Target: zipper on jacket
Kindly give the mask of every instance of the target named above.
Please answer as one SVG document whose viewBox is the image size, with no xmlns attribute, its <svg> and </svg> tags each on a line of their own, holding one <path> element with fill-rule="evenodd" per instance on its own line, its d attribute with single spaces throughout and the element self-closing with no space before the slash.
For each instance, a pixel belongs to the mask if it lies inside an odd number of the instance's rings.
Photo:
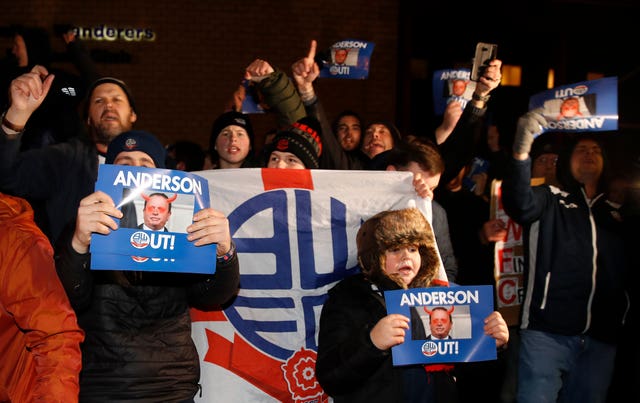
<svg viewBox="0 0 640 403">
<path fill-rule="evenodd" d="M 548 293 L 548 289 L 550 280 L 551 273 L 549 272 L 548 271 L 545 277 L 545 281 L 543 297 L 540 309 L 543 310 L 545 309 Z"/>
</svg>

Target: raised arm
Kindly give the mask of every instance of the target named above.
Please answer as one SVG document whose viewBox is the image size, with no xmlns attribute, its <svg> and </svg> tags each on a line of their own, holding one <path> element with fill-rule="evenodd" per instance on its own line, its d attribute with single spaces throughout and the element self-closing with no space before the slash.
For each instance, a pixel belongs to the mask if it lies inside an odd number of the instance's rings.
<svg viewBox="0 0 640 403">
<path fill-rule="evenodd" d="M 8 109 L 4 114 L 2 120 L 2 128 L 8 138 L 14 138 L 22 132 L 28 120 L 35 110 L 42 104 L 50 89 L 55 76 L 49 73 L 45 67 L 36 64 L 31 71 L 16 78 L 10 83 L 10 105 Z"/>
<path fill-rule="evenodd" d="M 278 69 L 273 68 L 266 60 L 256 59 L 246 68 L 245 78 L 254 82 L 263 96 L 266 104 L 278 114 L 278 127 L 285 127 L 300 119 L 306 115 L 303 104 L 295 87 L 284 72 Z"/>
</svg>

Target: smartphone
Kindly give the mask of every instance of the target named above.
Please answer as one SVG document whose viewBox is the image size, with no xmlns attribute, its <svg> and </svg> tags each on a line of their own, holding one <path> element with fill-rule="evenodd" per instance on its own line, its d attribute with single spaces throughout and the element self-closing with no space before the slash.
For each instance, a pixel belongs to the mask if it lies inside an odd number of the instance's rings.
<svg viewBox="0 0 640 403">
<path fill-rule="evenodd" d="M 479 42 L 476 46 L 475 56 L 473 60 L 473 64 L 471 74 L 471 81 L 478 81 L 479 79 L 484 73 L 485 68 L 489 65 L 489 62 L 497 57 L 497 44 Z"/>
</svg>

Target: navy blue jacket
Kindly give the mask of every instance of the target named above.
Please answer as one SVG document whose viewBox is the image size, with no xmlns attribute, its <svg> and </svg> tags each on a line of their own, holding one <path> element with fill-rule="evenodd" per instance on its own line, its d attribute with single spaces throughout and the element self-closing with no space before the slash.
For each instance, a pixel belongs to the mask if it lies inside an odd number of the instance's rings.
<svg viewBox="0 0 640 403">
<path fill-rule="evenodd" d="M 511 158 L 502 185 L 503 206 L 509 216 L 524 227 L 524 267 L 525 297 L 522 307 L 521 328 L 537 330 L 565 335 L 587 334 L 604 342 L 615 342 L 619 336 L 629 305 L 629 300 L 625 285 L 628 277 L 628 257 L 625 253 L 623 223 L 616 209 L 607 200 L 602 192 L 589 201 L 581 185 L 575 182 L 561 189 L 549 185 L 530 186 L 531 159 L 520 161 Z"/>
<path fill-rule="evenodd" d="M 80 377 L 80 402 L 95 402 L 135 401 L 144 402 L 181 402 L 193 399 L 199 389 L 200 370 L 199 357 L 192 337 L 190 307 L 206 311 L 219 310 L 237 294 L 240 278 L 237 254 L 227 261 L 217 261 L 215 275 L 185 273 L 90 270 L 91 253 L 79 254 L 70 245 L 76 222 L 70 222 L 62 233 L 55 248 L 56 270 L 78 318 L 78 323 L 86 335 L 82 348 L 82 369 Z"/>
</svg>

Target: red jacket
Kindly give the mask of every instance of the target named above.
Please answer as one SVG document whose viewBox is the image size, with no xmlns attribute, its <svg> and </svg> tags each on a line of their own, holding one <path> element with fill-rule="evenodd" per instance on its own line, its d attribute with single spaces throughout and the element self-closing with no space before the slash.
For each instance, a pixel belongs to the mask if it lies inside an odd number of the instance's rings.
<svg viewBox="0 0 640 403">
<path fill-rule="evenodd" d="M 77 402 L 79 390 L 78 378 L 81 367 L 80 343 L 84 340 L 84 333 L 78 326 L 76 316 L 71 307 L 65 292 L 57 276 L 53 259 L 53 250 L 48 240 L 34 222 L 32 208 L 25 200 L 0 193 L 0 401 L 27 402 L 37 401 L 56 402 Z"/>
</svg>

